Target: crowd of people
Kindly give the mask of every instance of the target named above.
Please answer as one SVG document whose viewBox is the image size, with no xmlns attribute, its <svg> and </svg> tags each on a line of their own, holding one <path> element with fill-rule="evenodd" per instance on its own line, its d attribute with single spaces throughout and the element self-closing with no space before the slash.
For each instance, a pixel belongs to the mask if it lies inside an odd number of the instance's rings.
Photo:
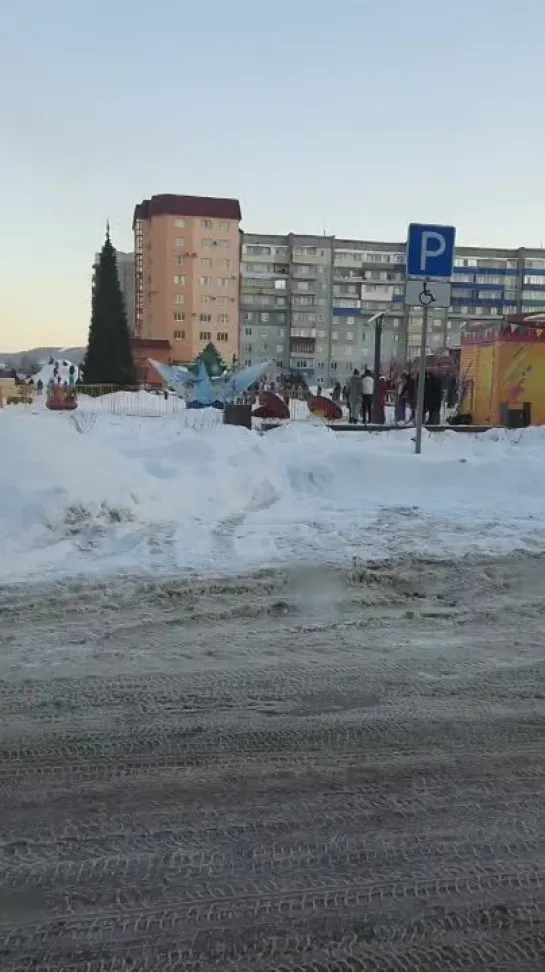
<svg viewBox="0 0 545 972">
<path fill-rule="evenodd" d="M 416 414 L 418 394 L 418 377 L 417 370 L 414 365 L 406 369 L 379 376 L 378 380 L 367 366 L 361 371 L 356 368 L 344 386 L 337 380 L 330 393 L 331 399 L 339 405 L 344 405 L 348 411 L 350 424 L 362 423 L 382 425 L 386 423 L 386 405 L 393 406 L 394 413 L 393 420 L 396 425 L 414 424 Z M 435 368 L 426 368 L 423 407 L 423 421 L 431 426 L 440 424 L 443 403 L 453 409 L 457 399 L 457 381 L 454 374 L 443 374 Z M 244 400 L 249 404 L 257 403 L 260 392 L 267 391 L 277 394 L 288 404 L 291 398 L 308 399 L 312 394 L 303 376 L 294 372 L 276 375 L 276 380 L 262 380 L 245 393 Z M 327 394 L 318 381 L 316 396 Z M 375 381 L 377 385 L 375 396 Z"/>
<path fill-rule="evenodd" d="M 349 422 L 354 425 L 361 421 L 365 424 L 386 424 L 386 403 L 391 402 L 394 408 L 394 424 L 405 424 L 414 422 L 416 413 L 418 394 L 418 378 L 410 369 L 388 378 L 382 374 L 377 380 L 377 393 L 375 397 L 375 378 L 369 368 L 365 368 L 362 374 L 357 368 L 343 387 L 336 381 L 331 396 L 334 401 L 343 402 L 349 411 Z M 440 376 L 431 370 L 426 370 L 424 388 L 423 421 L 429 425 L 440 425 L 442 404 L 449 390 Z"/>
</svg>

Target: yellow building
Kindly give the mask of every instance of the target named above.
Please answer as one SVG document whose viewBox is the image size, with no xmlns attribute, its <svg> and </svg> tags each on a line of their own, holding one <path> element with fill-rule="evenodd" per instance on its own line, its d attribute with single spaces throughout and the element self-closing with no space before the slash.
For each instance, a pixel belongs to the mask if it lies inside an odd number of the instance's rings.
<svg viewBox="0 0 545 972">
<path fill-rule="evenodd" d="M 462 341 L 460 363 L 460 375 L 464 391 L 460 411 L 471 414 L 474 425 L 508 425 L 508 410 L 520 412 L 529 405 L 529 422 L 536 425 L 545 424 L 545 313 L 509 316 L 497 324 L 483 327 L 466 335 Z"/>
</svg>

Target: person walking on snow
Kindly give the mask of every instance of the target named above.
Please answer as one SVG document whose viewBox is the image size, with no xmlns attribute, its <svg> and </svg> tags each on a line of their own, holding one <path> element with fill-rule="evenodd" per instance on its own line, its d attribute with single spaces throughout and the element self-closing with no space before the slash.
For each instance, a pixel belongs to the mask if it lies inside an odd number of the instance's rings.
<svg viewBox="0 0 545 972">
<path fill-rule="evenodd" d="M 372 420 L 372 408 L 374 389 L 374 378 L 369 368 L 366 368 L 364 374 L 362 383 L 363 389 L 363 420 L 364 424 L 370 423 Z"/>
<path fill-rule="evenodd" d="M 427 371 L 425 377 L 424 392 L 423 420 L 425 423 L 427 415 L 427 424 L 432 426 L 440 424 L 441 418 L 441 409 L 443 394 L 441 378 L 431 371 Z"/>
<path fill-rule="evenodd" d="M 362 412 L 363 394 L 363 382 L 358 369 L 355 369 L 348 382 L 349 423 L 356 424 Z"/>
<path fill-rule="evenodd" d="M 417 397 L 417 382 L 413 374 L 409 372 L 406 377 L 404 394 L 410 413 L 410 422 L 414 424 L 416 411 Z"/>
<path fill-rule="evenodd" d="M 394 419 L 396 425 L 405 423 L 406 419 L 407 393 L 407 374 L 402 371 L 397 384 Z"/>
</svg>

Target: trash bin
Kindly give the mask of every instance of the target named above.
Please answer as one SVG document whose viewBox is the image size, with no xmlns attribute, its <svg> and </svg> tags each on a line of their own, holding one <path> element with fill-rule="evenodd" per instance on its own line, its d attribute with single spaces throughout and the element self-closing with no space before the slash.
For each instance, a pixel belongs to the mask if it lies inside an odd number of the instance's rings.
<svg viewBox="0 0 545 972">
<path fill-rule="evenodd" d="M 251 430 L 252 426 L 252 414 L 250 405 L 242 404 L 226 404 L 224 408 L 223 419 L 224 424 L 229 425 L 233 425 L 246 428 Z"/>
<path fill-rule="evenodd" d="M 503 402 L 500 406 L 500 416 L 501 424 L 507 428 L 511 429 L 528 427 L 531 423 L 531 402 L 525 402 L 521 405 L 513 406 L 509 403 Z"/>
</svg>

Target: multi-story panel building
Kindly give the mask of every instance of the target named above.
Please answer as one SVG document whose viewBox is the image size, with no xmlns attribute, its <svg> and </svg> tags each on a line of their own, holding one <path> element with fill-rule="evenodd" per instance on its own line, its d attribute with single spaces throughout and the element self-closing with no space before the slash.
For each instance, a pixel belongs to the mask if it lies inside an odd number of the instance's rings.
<svg viewBox="0 0 545 972">
<path fill-rule="evenodd" d="M 241 276 L 241 358 L 248 364 L 271 358 L 281 366 L 299 368 L 315 380 L 343 380 L 355 368 L 374 364 L 374 328 L 367 323 L 378 311 L 385 311 L 381 360 L 385 368 L 393 361 L 404 362 L 420 354 L 422 315 L 418 308 L 405 308 L 405 244 L 344 240 L 326 236 L 244 234 Z M 456 249 L 451 308 L 430 312 L 427 353 L 458 346 L 463 329 L 512 312 L 545 309 L 545 250 L 507 250 L 461 247 Z"/>
<path fill-rule="evenodd" d="M 383 353 L 387 360 L 394 355 L 398 332 L 402 331 L 403 311 L 393 307 L 392 302 L 399 270 L 398 264 L 404 262 L 404 250 L 395 244 L 383 244 L 384 256 L 392 261 L 389 270 L 377 269 L 376 244 L 339 240 L 329 236 L 267 236 L 259 234 L 244 234 L 241 273 L 241 360 L 247 364 L 270 359 L 282 367 L 300 370 L 316 380 L 344 379 L 355 367 L 373 363 L 373 329 L 367 326 L 368 319 L 388 305 L 388 325 L 384 330 Z"/>
<path fill-rule="evenodd" d="M 213 343 L 226 361 L 231 362 L 239 346 L 240 206 L 237 200 L 190 196 L 160 195 L 144 201 L 135 207 L 133 226 L 135 241 L 135 333 L 138 338 L 167 340 L 171 343 L 173 360 L 179 362 L 192 361 L 209 342 Z"/>
<path fill-rule="evenodd" d="M 128 324 L 131 335 L 134 334 L 135 322 L 135 263 L 134 254 L 116 250 L 116 257 L 118 277 L 124 301 Z M 97 264 L 99 260 L 100 254 L 96 253 L 93 268 L 93 283 Z"/>
</svg>

